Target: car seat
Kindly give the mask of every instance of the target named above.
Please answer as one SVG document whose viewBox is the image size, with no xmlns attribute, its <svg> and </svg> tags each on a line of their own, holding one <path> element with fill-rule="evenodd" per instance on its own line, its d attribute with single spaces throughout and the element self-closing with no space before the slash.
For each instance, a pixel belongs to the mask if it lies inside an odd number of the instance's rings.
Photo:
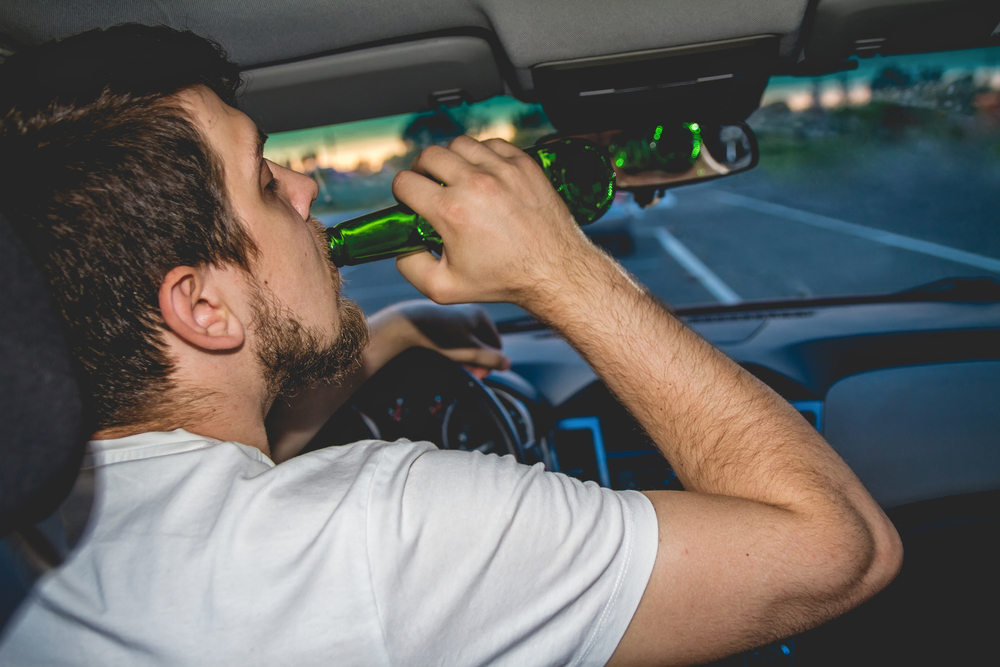
<svg viewBox="0 0 1000 667">
<path fill-rule="evenodd" d="M 62 505 L 78 477 L 86 439 L 81 426 L 81 402 L 61 324 L 44 281 L 6 219 L 0 214 L 0 630 L 4 627 L 39 575 L 58 564 L 81 533 L 89 507 L 89 497 L 85 507 Z M 69 532 L 64 518 L 73 513 Z"/>
</svg>

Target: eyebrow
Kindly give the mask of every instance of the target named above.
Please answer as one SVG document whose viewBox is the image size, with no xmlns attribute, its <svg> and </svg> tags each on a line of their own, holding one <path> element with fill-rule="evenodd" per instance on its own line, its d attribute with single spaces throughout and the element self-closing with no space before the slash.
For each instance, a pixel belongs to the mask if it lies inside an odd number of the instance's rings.
<svg viewBox="0 0 1000 667">
<path fill-rule="evenodd" d="M 264 146 L 269 136 L 257 127 L 257 139 L 255 147 L 255 159 L 257 164 L 257 168 L 254 177 L 255 183 L 259 183 L 260 175 L 263 168 L 263 161 L 264 163 L 263 152 Z"/>
</svg>

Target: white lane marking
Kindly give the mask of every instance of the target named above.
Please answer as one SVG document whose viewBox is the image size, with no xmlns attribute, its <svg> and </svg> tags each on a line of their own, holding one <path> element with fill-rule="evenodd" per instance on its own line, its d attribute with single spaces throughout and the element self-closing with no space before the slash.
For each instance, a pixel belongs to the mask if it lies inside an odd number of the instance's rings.
<svg viewBox="0 0 1000 667">
<path fill-rule="evenodd" d="M 743 300 L 682 243 L 671 234 L 664 227 L 656 227 L 653 231 L 656 238 L 666 252 L 694 277 L 720 302 L 727 305 L 739 303 Z"/>
<path fill-rule="evenodd" d="M 715 196 L 718 202 L 755 211 L 864 239 L 890 246 L 905 249 L 972 266 L 1000 273 L 1000 260 L 990 257 L 964 251 L 947 246 L 844 221 L 744 196 L 726 192 L 718 192 Z"/>
</svg>

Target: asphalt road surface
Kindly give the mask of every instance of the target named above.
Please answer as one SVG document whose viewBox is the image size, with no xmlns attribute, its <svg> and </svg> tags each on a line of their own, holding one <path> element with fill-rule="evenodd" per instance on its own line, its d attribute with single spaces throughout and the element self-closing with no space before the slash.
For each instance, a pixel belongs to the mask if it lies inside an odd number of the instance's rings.
<svg viewBox="0 0 1000 667">
<path fill-rule="evenodd" d="M 876 159 L 804 170 L 769 171 L 761 168 L 734 177 L 671 191 L 658 205 L 646 210 L 618 204 L 593 229 L 594 238 L 607 242 L 623 265 L 665 302 L 675 306 L 782 298 L 891 293 L 951 276 L 986 276 L 1000 279 L 1000 159 L 986 155 L 972 160 L 966 153 L 941 151 L 940 146 L 910 146 L 897 150 L 882 148 Z M 344 269 L 345 293 L 369 312 L 407 298 L 420 298 L 419 293 L 399 276 L 391 260 Z M 506 304 L 489 304 L 488 308 L 498 321 L 519 316 L 522 311 Z M 621 247 L 624 239 L 631 240 L 632 250 Z"/>
</svg>

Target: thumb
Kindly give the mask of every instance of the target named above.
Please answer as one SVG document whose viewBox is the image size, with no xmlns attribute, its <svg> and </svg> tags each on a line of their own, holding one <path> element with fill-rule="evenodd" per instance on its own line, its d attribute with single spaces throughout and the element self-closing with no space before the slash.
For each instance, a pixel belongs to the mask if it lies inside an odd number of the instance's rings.
<svg viewBox="0 0 1000 667">
<path fill-rule="evenodd" d="M 454 303 L 455 299 L 449 297 L 449 292 L 442 283 L 441 260 L 437 259 L 428 251 L 423 251 L 396 257 L 396 267 L 400 274 L 418 290 L 427 297 L 439 304 Z"/>
</svg>

